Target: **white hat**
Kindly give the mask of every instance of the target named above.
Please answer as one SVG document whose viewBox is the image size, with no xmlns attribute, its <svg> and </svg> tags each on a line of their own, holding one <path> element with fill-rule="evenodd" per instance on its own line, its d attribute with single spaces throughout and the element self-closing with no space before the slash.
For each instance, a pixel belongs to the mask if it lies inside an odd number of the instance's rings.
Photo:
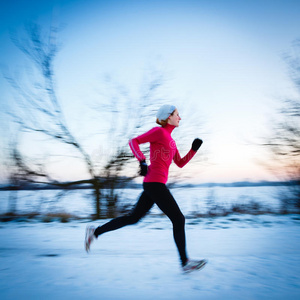
<svg viewBox="0 0 300 300">
<path fill-rule="evenodd" d="M 170 115 L 176 108 L 174 105 L 165 105 L 161 106 L 156 115 L 156 116 L 159 121 L 166 120 L 167 120 Z"/>
</svg>

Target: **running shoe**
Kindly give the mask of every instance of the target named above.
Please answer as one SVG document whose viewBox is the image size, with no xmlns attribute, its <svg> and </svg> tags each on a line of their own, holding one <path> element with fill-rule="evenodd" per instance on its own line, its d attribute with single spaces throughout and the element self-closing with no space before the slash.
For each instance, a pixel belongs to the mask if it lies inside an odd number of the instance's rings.
<svg viewBox="0 0 300 300">
<path fill-rule="evenodd" d="M 199 270 L 203 268 L 207 262 L 208 261 L 204 259 L 202 260 L 188 260 L 188 261 L 183 267 L 183 272 L 187 273 L 191 272 L 195 270 Z"/>
<path fill-rule="evenodd" d="M 86 227 L 85 240 L 85 249 L 88 253 L 90 250 L 90 246 L 93 241 L 95 237 L 94 232 L 95 232 L 95 228 L 92 226 L 88 226 Z"/>
</svg>

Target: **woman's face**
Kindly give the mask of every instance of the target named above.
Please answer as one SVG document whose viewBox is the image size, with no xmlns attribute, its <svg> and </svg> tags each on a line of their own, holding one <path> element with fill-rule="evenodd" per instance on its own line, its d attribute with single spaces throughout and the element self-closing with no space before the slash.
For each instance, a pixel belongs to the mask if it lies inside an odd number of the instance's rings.
<svg viewBox="0 0 300 300">
<path fill-rule="evenodd" d="M 179 123 L 181 119 L 180 117 L 177 109 L 176 108 L 174 112 L 172 116 L 171 114 L 168 119 L 168 124 L 172 125 L 176 127 L 180 126 L 179 125 Z"/>
</svg>

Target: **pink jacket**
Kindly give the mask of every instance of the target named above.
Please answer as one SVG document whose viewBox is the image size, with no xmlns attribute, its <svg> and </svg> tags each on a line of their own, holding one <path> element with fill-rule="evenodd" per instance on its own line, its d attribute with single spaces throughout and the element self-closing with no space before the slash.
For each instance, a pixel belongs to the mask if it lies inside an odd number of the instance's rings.
<svg viewBox="0 0 300 300">
<path fill-rule="evenodd" d="M 130 140 L 129 145 L 135 157 L 140 161 L 145 160 L 146 158 L 140 149 L 139 145 L 145 143 L 150 142 L 150 165 L 148 168 L 148 172 L 144 179 L 144 182 L 154 182 L 167 183 L 168 177 L 169 167 L 173 159 L 177 166 L 181 168 L 187 164 L 192 158 L 196 152 L 191 149 L 182 159 L 179 153 L 174 140 L 172 139 L 171 134 L 175 126 L 174 126 L 168 124 L 164 127 L 155 127 L 143 134 L 137 137 Z"/>
</svg>

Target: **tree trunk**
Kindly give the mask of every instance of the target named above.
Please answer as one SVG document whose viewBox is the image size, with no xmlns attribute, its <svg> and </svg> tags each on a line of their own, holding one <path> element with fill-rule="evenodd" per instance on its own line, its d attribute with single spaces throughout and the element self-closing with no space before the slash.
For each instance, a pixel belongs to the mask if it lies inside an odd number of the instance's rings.
<svg viewBox="0 0 300 300">
<path fill-rule="evenodd" d="M 95 196 L 96 206 L 96 210 L 95 219 L 100 219 L 101 215 L 101 193 L 100 184 L 97 179 L 95 179 L 93 184 Z"/>
</svg>

